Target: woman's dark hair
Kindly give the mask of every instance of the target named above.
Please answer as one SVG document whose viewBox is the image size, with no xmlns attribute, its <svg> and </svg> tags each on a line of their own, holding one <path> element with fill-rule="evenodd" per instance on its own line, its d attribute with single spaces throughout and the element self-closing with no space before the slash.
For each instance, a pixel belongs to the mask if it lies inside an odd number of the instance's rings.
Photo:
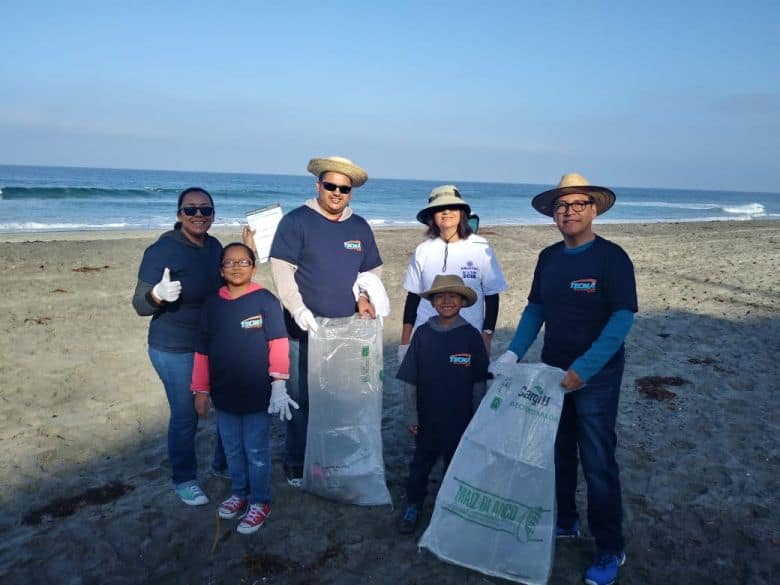
<svg viewBox="0 0 780 585">
<path fill-rule="evenodd" d="M 181 207 L 183 201 L 187 194 L 196 192 L 205 194 L 209 200 L 210 205 L 214 207 L 213 199 L 211 195 L 208 191 L 201 187 L 193 186 L 194 187 L 189 187 L 180 192 L 177 203 L 177 215 Z M 179 220 L 174 225 L 174 230 L 180 229 L 182 224 Z"/>
<path fill-rule="evenodd" d="M 460 217 L 457 228 L 458 239 L 465 239 L 474 232 L 468 222 L 468 213 L 465 207 L 457 206 L 453 208 L 460 210 Z M 426 224 L 428 228 L 426 232 L 426 236 L 432 239 L 440 237 L 441 233 L 439 228 L 435 223 L 434 214 L 447 208 L 446 206 L 439 209 L 434 209 L 429 212 Z"/>
<path fill-rule="evenodd" d="M 220 265 L 225 257 L 226 252 L 229 248 L 236 247 L 240 247 L 245 249 L 251 261 L 253 266 L 256 265 L 256 257 L 254 251 L 250 247 L 245 244 L 241 242 L 234 242 L 230 243 L 223 247 L 220 259 Z"/>
</svg>

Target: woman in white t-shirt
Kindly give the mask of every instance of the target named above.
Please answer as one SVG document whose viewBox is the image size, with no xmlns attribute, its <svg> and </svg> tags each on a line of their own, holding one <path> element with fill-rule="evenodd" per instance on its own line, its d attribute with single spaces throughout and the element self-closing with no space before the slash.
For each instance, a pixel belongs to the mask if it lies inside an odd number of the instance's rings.
<svg viewBox="0 0 780 585">
<path fill-rule="evenodd" d="M 481 332 L 489 353 L 499 307 L 499 293 L 508 288 L 493 249 L 485 238 L 474 234 L 468 222 L 470 207 L 453 184 L 433 188 L 428 198 L 428 205 L 417 214 L 417 220 L 428 226 L 427 240 L 418 245 L 410 259 L 403 285 L 408 292 L 404 309 L 401 343 L 398 350 L 399 363 L 403 360 L 414 329 L 436 314 L 430 302 L 420 297 L 420 293 L 429 290 L 435 277 L 440 274 L 456 274 L 477 293 L 477 301 L 473 306 L 461 309 L 460 315 Z"/>
</svg>

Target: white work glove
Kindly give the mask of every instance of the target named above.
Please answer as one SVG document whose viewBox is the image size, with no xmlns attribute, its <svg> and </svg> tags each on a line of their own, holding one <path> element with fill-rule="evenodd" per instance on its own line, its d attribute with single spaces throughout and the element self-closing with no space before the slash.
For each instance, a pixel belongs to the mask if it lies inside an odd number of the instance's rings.
<svg viewBox="0 0 780 585">
<path fill-rule="evenodd" d="M 152 293 L 154 296 L 162 301 L 169 302 L 175 302 L 180 296 L 182 287 L 180 281 L 170 281 L 170 271 L 168 267 L 165 267 L 162 278 L 153 288 Z"/>
<path fill-rule="evenodd" d="M 310 310 L 305 306 L 301 306 L 293 315 L 295 321 L 299 328 L 305 331 L 311 331 L 316 333 L 318 329 L 318 325 L 314 316 Z"/>
<path fill-rule="evenodd" d="M 280 421 L 291 420 L 292 416 L 290 406 L 298 410 L 299 405 L 293 400 L 289 396 L 286 389 L 286 384 L 285 380 L 274 380 L 271 384 L 272 391 L 267 412 L 270 414 L 279 414 Z"/>
<path fill-rule="evenodd" d="M 493 374 L 496 374 L 497 372 L 502 366 L 517 363 L 519 357 L 513 351 L 507 350 L 501 355 L 489 364 L 488 371 Z"/>
<path fill-rule="evenodd" d="M 400 344 L 398 347 L 397 352 L 397 357 L 399 366 L 403 361 L 406 354 L 409 348 L 409 344 Z"/>
</svg>

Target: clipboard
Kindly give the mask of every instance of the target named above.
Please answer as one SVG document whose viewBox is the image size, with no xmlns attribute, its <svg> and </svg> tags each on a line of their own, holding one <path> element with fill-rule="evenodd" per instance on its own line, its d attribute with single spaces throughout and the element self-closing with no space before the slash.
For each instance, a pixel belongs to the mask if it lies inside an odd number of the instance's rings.
<svg viewBox="0 0 780 585">
<path fill-rule="evenodd" d="M 254 240 L 258 262 L 263 263 L 267 262 L 270 254 L 270 250 L 274 235 L 283 215 L 281 207 L 278 203 L 269 206 L 253 210 L 246 213 L 247 223 L 254 231 Z"/>
</svg>

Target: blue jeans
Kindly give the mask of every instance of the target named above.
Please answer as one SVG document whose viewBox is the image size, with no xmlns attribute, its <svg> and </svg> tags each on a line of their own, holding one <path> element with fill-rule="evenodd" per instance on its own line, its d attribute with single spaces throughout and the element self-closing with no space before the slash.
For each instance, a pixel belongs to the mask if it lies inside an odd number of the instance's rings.
<svg viewBox="0 0 780 585">
<path fill-rule="evenodd" d="M 619 471 L 615 456 L 617 440 L 615 428 L 623 367 L 600 371 L 583 388 L 566 394 L 555 444 L 556 488 L 558 526 L 569 528 L 578 517 L 575 500 L 578 462 L 582 463 L 583 474 L 587 485 L 588 526 L 595 539 L 598 551 L 606 553 L 619 553 L 624 547 L 622 528 L 622 504 Z"/>
<path fill-rule="evenodd" d="M 178 353 L 161 351 L 149 346 L 148 351 L 151 362 L 164 386 L 170 409 L 170 415 L 168 429 L 168 455 L 172 470 L 172 480 L 175 485 L 195 481 L 197 476 L 197 462 L 195 450 L 195 438 L 198 422 L 198 416 L 194 406 L 194 397 L 190 389 L 194 353 Z M 214 466 L 221 462 L 220 469 L 225 467 L 221 443 L 218 441 L 214 457 Z"/>
<path fill-rule="evenodd" d="M 299 409 L 293 411 L 292 419 L 286 423 L 286 432 L 284 466 L 288 468 L 304 465 L 309 409 L 308 382 L 308 341 L 299 341 L 291 338 L 289 342 L 290 366 L 290 377 L 287 384 L 287 390 L 290 397 L 299 405 Z"/>
<path fill-rule="evenodd" d="M 224 446 L 232 483 L 232 495 L 250 499 L 250 503 L 270 503 L 270 468 L 271 464 L 269 440 L 272 416 L 265 412 L 235 414 L 217 409 L 219 430 Z"/>
</svg>

